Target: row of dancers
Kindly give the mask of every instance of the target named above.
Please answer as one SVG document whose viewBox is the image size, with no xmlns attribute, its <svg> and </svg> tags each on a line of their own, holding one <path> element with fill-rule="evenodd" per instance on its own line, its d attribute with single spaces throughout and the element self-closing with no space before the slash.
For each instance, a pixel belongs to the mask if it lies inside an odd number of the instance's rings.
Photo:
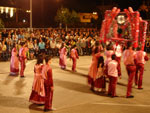
<svg viewBox="0 0 150 113">
<path fill-rule="evenodd" d="M 117 97 L 116 93 L 116 89 L 118 78 L 122 79 L 121 78 L 122 73 L 121 72 L 121 68 L 120 61 L 121 63 L 121 58 L 123 55 L 123 60 L 128 76 L 128 80 L 127 89 L 126 98 L 131 98 L 135 97 L 131 94 L 132 90 L 132 86 L 134 81 L 136 86 L 137 85 L 139 90 L 143 89 L 142 85 L 144 69 L 144 65 L 147 60 L 148 62 L 148 57 L 146 53 L 139 47 L 138 46 L 137 51 L 134 51 L 132 44 L 132 42 L 127 42 L 126 48 L 123 52 L 122 47 L 117 41 L 115 45 L 109 44 L 106 48 L 107 50 L 105 51 L 106 59 L 104 62 L 104 58 L 100 51 L 99 46 L 96 46 L 93 50 L 92 61 L 91 65 L 89 69 L 88 78 L 88 83 L 93 91 L 100 91 L 105 92 L 106 90 L 106 78 L 110 79 L 109 80 L 108 91 L 108 96 L 115 97 Z"/>
<path fill-rule="evenodd" d="M 20 77 L 25 77 L 24 74 L 24 73 L 26 66 L 27 59 L 26 52 L 27 50 L 25 42 L 21 42 L 21 49 L 20 47 L 19 52 L 17 50 L 17 46 L 14 42 L 13 47 L 11 54 L 10 67 L 10 75 L 16 75 L 20 74 Z M 62 45 L 59 51 L 59 56 L 60 54 L 59 60 L 59 64 L 61 68 L 62 69 L 66 69 L 67 53 L 66 43 L 62 43 Z M 70 59 L 72 59 L 72 71 L 75 72 L 76 72 L 76 69 L 77 59 L 79 59 L 78 53 L 76 48 L 78 47 L 74 46 L 71 49 L 70 55 Z M 19 70 L 19 63 L 20 61 L 20 65 L 21 69 L 20 67 L 20 73 Z"/>
</svg>

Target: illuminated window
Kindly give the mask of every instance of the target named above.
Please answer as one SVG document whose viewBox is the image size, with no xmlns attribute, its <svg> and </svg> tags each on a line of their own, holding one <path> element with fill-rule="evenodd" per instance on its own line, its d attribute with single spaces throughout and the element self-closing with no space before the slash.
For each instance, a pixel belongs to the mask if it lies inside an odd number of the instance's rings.
<svg viewBox="0 0 150 113">
<path fill-rule="evenodd" d="M 4 11 L 4 8 L 2 6 L 1 9 L 1 15 Z"/>
<path fill-rule="evenodd" d="M 10 17 L 13 17 L 13 12 L 14 14 L 13 9 L 13 8 L 10 8 Z"/>
<path fill-rule="evenodd" d="M 5 9 L 6 14 L 7 13 L 8 13 L 9 8 L 7 6 Z"/>
</svg>

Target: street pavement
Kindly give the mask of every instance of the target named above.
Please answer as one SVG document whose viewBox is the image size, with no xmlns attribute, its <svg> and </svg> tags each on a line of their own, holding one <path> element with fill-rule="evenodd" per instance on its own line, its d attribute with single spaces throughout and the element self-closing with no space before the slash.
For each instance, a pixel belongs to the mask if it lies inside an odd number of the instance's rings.
<svg viewBox="0 0 150 113">
<path fill-rule="evenodd" d="M 143 90 L 138 90 L 136 86 L 133 86 L 133 91 L 132 92 L 135 97 L 131 99 L 125 98 L 126 94 L 127 86 L 126 88 L 128 77 L 124 66 L 122 63 L 122 79 L 118 79 L 117 90 L 117 95 L 120 97 L 112 98 L 108 97 L 107 94 L 97 93 L 92 92 L 89 87 L 87 83 L 87 76 L 89 68 L 92 58 L 91 56 L 81 56 L 77 63 L 77 72 L 72 73 L 71 68 L 72 63 L 68 57 L 67 62 L 67 70 L 61 70 L 59 67 L 59 58 L 53 58 L 51 66 L 53 70 L 54 86 L 54 90 L 53 107 L 56 108 L 56 111 L 50 111 L 50 113 L 150 113 L 150 60 L 145 64 L 145 68 L 143 82 Z M 33 68 L 37 60 L 30 60 L 27 62 L 27 66 L 25 70 L 25 78 L 20 78 L 19 76 L 13 77 L 15 76 L 9 76 L 10 62 L 0 62 L 0 113 L 43 113 L 43 106 L 38 106 L 29 102 L 29 97 L 31 92 L 34 75 Z M 107 85 L 108 87 L 108 82 Z"/>
</svg>

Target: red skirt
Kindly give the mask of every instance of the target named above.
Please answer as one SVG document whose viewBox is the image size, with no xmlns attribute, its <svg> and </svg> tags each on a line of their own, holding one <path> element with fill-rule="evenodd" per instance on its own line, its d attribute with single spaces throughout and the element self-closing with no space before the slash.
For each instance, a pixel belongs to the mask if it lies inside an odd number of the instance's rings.
<svg viewBox="0 0 150 113">
<path fill-rule="evenodd" d="M 88 84 L 92 86 L 90 87 L 99 88 L 106 88 L 106 77 L 103 76 L 99 78 L 94 81 L 93 78 L 92 79 L 89 75 L 88 78 Z"/>
<path fill-rule="evenodd" d="M 32 90 L 32 92 L 30 96 L 29 101 L 36 104 L 45 104 L 45 97 L 40 96 L 38 93 Z"/>
</svg>

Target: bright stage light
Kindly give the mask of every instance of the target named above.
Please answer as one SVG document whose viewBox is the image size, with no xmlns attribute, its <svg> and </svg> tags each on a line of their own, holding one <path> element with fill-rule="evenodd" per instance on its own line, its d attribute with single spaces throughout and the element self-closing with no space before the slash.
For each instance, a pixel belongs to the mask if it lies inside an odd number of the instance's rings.
<svg viewBox="0 0 150 113">
<path fill-rule="evenodd" d="M 8 13 L 9 8 L 7 6 L 5 9 L 6 14 L 7 13 Z"/>
<path fill-rule="evenodd" d="M 10 17 L 13 17 L 13 12 L 14 14 L 13 9 L 13 8 L 10 8 Z"/>
<path fill-rule="evenodd" d="M 1 14 L 4 13 L 4 9 L 5 8 L 1 7 Z"/>
</svg>

